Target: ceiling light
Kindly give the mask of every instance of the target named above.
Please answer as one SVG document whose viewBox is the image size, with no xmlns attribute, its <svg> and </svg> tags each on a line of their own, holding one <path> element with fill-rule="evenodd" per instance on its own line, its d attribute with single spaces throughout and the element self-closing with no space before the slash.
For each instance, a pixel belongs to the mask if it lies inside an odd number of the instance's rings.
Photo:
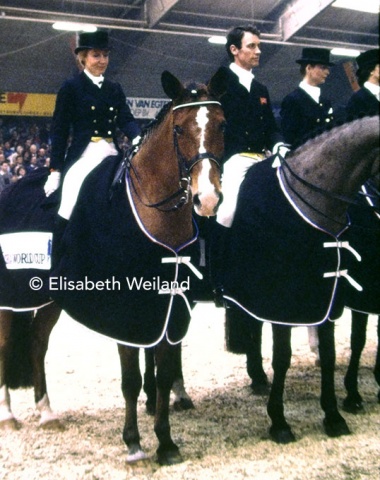
<svg viewBox="0 0 380 480">
<path fill-rule="evenodd" d="M 227 41 L 226 37 L 222 36 L 212 36 L 208 38 L 208 42 L 214 44 L 225 45 Z"/>
<path fill-rule="evenodd" d="M 334 7 L 349 9 L 364 12 L 378 14 L 380 9 L 379 8 L 379 0 L 337 0 L 331 5 Z"/>
<path fill-rule="evenodd" d="M 334 48 L 331 50 L 331 54 L 337 56 L 357 57 L 361 52 L 362 51 L 352 49 L 340 48 Z"/>
<path fill-rule="evenodd" d="M 56 22 L 52 25 L 53 29 L 59 30 L 70 31 L 76 31 L 95 32 L 97 29 L 97 27 L 93 25 L 76 23 L 70 22 Z"/>
</svg>

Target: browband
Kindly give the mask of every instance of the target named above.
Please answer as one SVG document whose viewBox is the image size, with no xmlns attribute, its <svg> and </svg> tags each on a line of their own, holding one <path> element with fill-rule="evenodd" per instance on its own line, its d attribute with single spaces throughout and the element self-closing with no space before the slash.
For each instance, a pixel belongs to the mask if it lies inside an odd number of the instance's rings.
<svg viewBox="0 0 380 480">
<path fill-rule="evenodd" d="M 194 106 L 200 106 L 210 104 L 216 104 L 220 106 L 221 106 L 221 103 L 217 101 L 215 101 L 209 100 L 211 101 L 195 102 L 187 103 L 175 106 L 174 108 L 173 106 L 173 111 L 182 108 Z"/>
</svg>

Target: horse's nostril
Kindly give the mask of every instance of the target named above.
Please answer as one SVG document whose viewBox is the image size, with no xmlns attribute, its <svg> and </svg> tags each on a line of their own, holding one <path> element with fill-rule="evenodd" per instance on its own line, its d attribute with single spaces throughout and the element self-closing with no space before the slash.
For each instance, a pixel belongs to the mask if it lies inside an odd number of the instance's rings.
<svg viewBox="0 0 380 480">
<path fill-rule="evenodd" d="M 195 194 L 193 198 L 193 202 L 195 206 L 200 206 L 200 202 L 201 203 L 199 198 L 199 194 Z"/>
</svg>

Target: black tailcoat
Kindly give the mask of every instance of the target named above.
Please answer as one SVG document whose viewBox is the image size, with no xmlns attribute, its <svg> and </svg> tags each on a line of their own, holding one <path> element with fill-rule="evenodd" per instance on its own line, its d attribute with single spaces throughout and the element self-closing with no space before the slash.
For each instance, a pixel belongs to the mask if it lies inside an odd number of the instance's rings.
<svg viewBox="0 0 380 480">
<path fill-rule="evenodd" d="M 281 116 L 281 127 L 286 143 L 293 145 L 302 141 L 302 139 L 318 128 L 324 127 L 325 125 L 333 120 L 332 109 L 332 103 L 321 95 L 319 104 L 299 86 L 294 91 L 287 95 L 282 101 L 280 114 Z"/>
<path fill-rule="evenodd" d="M 228 85 L 226 93 L 222 96 L 221 101 L 227 123 L 225 135 L 225 158 L 226 160 L 235 154 L 245 152 L 260 153 L 266 150 L 271 150 L 275 144 L 282 141 L 282 136 L 276 122 L 273 114 L 268 90 L 265 86 L 254 79 L 251 85 L 250 92 L 240 84 L 238 76 L 227 67 Z"/>
<path fill-rule="evenodd" d="M 120 84 L 105 79 L 101 88 L 94 84 L 86 74 L 83 72 L 64 83 L 58 93 L 53 119 L 51 167 L 55 169 L 67 169 L 83 152 L 90 141 L 91 137 L 104 137 L 113 138 L 117 147 L 116 132 L 117 127 L 132 140 L 140 132 L 139 127 L 132 114 L 127 103 L 125 95 Z M 71 145 L 67 151 L 67 144 L 71 134 Z"/>
</svg>

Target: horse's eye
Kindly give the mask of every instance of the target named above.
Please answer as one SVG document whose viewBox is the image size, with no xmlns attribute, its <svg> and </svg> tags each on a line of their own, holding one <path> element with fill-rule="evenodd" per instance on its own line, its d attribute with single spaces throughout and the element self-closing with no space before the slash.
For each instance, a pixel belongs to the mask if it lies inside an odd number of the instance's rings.
<svg viewBox="0 0 380 480">
<path fill-rule="evenodd" d="M 175 133 L 179 135 L 183 133 L 183 128 L 181 126 L 177 125 L 175 125 L 174 128 Z"/>
<path fill-rule="evenodd" d="M 222 122 L 220 126 L 220 131 L 221 129 L 222 133 L 225 133 L 227 125 L 227 122 L 225 121 L 223 122 Z"/>
</svg>

